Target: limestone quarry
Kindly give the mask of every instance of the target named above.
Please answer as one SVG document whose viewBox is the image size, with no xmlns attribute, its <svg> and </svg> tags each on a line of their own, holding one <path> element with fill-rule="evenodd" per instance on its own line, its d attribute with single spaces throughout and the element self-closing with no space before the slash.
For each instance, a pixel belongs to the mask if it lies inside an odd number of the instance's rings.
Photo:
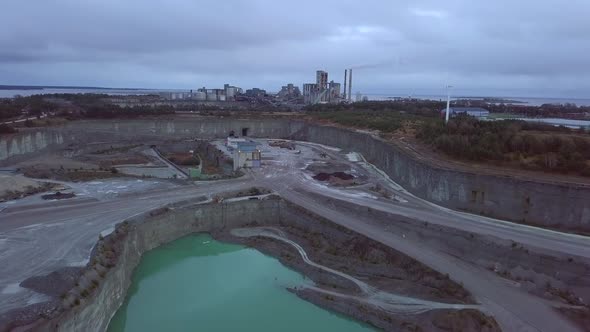
<svg viewBox="0 0 590 332">
<path fill-rule="evenodd" d="M 254 248 L 309 279 L 309 283 L 280 288 L 324 310 L 335 312 L 365 324 L 362 328 L 396 331 L 587 331 L 590 299 L 590 242 L 585 235 L 590 231 L 590 186 L 531 180 L 445 168 L 417 158 L 373 133 L 285 119 L 226 119 L 185 116 L 153 119 L 77 121 L 62 126 L 26 130 L 0 139 L 0 166 L 10 170 L 0 180 L 7 190 L 23 192 L 0 203 L 0 258 L 3 268 L 0 280 L 0 331 L 106 331 L 113 316 L 123 306 L 130 307 L 135 271 L 145 253 L 186 236 L 208 232 L 218 241 Z M 234 171 L 232 161 L 234 150 L 223 143 L 231 133 L 239 133 L 256 146 L 261 156 L 260 167 Z M 198 284 L 199 275 L 190 276 Z"/>
</svg>

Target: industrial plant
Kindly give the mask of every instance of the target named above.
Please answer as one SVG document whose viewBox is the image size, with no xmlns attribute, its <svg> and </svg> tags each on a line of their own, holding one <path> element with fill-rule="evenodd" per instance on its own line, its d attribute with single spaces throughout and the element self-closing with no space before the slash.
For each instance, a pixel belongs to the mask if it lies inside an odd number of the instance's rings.
<svg viewBox="0 0 590 332">
<path fill-rule="evenodd" d="M 345 70 L 343 84 L 328 79 L 329 75 L 327 71 L 321 70 L 316 71 L 316 76 L 315 83 L 304 83 L 302 89 L 291 82 L 281 88 L 277 93 L 270 93 L 263 89 L 258 88 L 244 89 L 226 83 L 223 88 L 208 88 L 204 87 L 186 92 L 162 92 L 159 94 L 162 99 L 170 101 L 190 101 L 213 102 L 223 102 L 257 100 L 265 101 L 270 103 L 277 102 L 293 105 L 303 104 L 308 105 L 316 104 L 352 102 L 352 69 Z M 364 99 L 357 94 L 356 101 L 360 101 Z"/>
<path fill-rule="evenodd" d="M 334 80 L 328 82 L 328 72 L 319 69 L 316 73 L 316 82 L 303 84 L 303 95 L 305 104 L 331 103 L 350 102 L 352 93 L 352 69 L 345 70 L 344 81 L 344 88 L 341 93 L 341 84 L 333 81 Z M 348 92 L 347 89 L 347 79 L 348 81 Z"/>
<path fill-rule="evenodd" d="M 209 89 L 205 87 L 200 88 L 195 91 L 191 90 L 188 92 L 164 92 L 160 93 L 160 97 L 166 100 L 184 100 L 207 101 L 235 101 L 236 97 L 237 96 L 243 93 L 243 89 L 226 83 L 222 89 Z"/>
</svg>

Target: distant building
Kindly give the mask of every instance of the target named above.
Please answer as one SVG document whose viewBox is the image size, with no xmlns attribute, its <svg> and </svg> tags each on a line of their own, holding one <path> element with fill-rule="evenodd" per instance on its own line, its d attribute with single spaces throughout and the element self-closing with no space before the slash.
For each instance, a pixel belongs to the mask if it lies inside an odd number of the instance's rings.
<svg viewBox="0 0 590 332">
<path fill-rule="evenodd" d="M 337 83 L 332 80 L 332 81 L 329 82 L 328 87 L 329 92 L 328 93 L 328 102 L 336 102 L 340 101 L 341 95 L 341 84 Z"/>
<path fill-rule="evenodd" d="M 170 100 L 181 100 L 190 98 L 191 94 L 192 93 L 186 92 L 162 92 L 158 95 L 163 99 Z"/>
<path fill-rule="evenodd" d="M 328 74 L 326 71 L 318 70 L 316 73 L 316 83 L 319 89 L 322 90 L 322 91 L 327 89 L 328 87 Z"/>
<path fill-rule="evenodd" d="M 361 102 L 363 97 L 361 93 L 362 92 L 357 92 L 356 95 L 355 101 L 357 102 Z"/>
<path fill-rule="evenodd" d="M 235 97 L 240 94 L 242 93 L 242 89 L 238 87 L 232 86 L 228 84 L 224 84 L 224 89 L 226 100 L 231 101 L 235 100 Z"/>
<path fill-rule="evenodd" d="M 245 142 L 237 142 L 237 149 L 234 150 L 233 157 L 233 169 L 237 170 L 241 168 L 259 168 L 261 165 L 261 153 L 258 148 L 259 144 L 251 141 Z"/>
<path fill-rule="evenodd" d="M 244 91 L 241 88 L 225 84 L 223 89 L 208 89 L 205 87 L 199 88 L 196 92 L 192 92 L 188 98 L 195 100 L 208 101 L 234 101 L 236 96 Z"/>
<path fill-rule="evenodd" d="M 237 149 L 238 147 L 238 143 L 241 143 L 246 142 L 246 139 L 242 138 L 231 137 L 227 137 L 225 145 L 229 148 L 233 149 Z"/>
<path fill-rule="evenodd" d="M 316 101 L 319 89 L 317 84 L 309 83 L 307 83 L 303 85 L 303 91 L 304 103 L 307 104 L 312 104 L 316 103 Z"/>
<path fill-rule="evenodd" d="M 197 90 L 197 93 L 198 91 L 200 97 L 198 98 L 202 98 L 203 94 L 205 95 L 205 100 L 210 101 L 225 101 L 225 90 L 223 89 L 208 89 L 204 87 Z"/>
<path fill-rule="evenodd" d="M 483 108 L 477 107 L 450 107 L 450 117 L 452 117 L 456 116 L 460 114 L 465 114 L 479 119 L 480 118 L 487 118 L 489 115 L 489 111 Z M 441 111 L 441 116 L 446 116 L 446 108 L 442 110 Z"/>
<path fill-rule="evenodd" d="M 304 103 L 308 104 L 325 103 L 336 103 L 342 101 L 343 99 L 341 92 L 341 84 L 333 81 L 328 82 L 328 73 L 319 69 L 316 73 L 316 80 L 315 84 L 309 83 L 303 85 L 303 95 Z"/>
<path fill-rule="evenodd" d="M 289 100 L 289 99 L 293 99 L 301 97 L 301 93 L 300 88 L 290 83 L 289 85 L 283 86 L 277 95 L 280 99 Z"/>
<path fill-rule="evenodd" d="M 263 97 L 267 94 L 266 90 L 261 89 L 257 88 L 247 89 L 245 95 L 249 97 Z"/>
</svg>

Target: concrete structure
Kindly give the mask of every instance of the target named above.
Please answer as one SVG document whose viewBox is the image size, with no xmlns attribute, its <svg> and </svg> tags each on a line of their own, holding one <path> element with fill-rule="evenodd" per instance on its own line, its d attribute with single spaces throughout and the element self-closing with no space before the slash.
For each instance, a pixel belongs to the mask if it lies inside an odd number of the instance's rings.
<svg viewBox="0 0 590 332">
<path fill-rule="evenodd" d="M 349 73 L 348 80 L 349 78 L 348 87 L 348 100 L 351 101 L 352 99 L 352 69 L 349 69 Z"/>
<path fill-rule="evenodd" d="M 341 84 L 337 83 L 332 80 L 332 81 L 329 82 L 328 87 L 329 92 L 328 93 L 328 101 L 331 102 L 336 102 L 340 101 L 341 95 Z"/>
<path fill-rule="evenodd" d="M 227 137 L 225 145 L 229 148 L 234 149 L 238 149 L 238 143 L 241 143 L 246 142 L 246 139 L 242 138 L 232 137 Z"/>
<path fill-rule="evenodd" d="M 307 104 L 314 104 L 317 98 L 318 90 L 319 90 L 317 84 L 307 83 L 303 85 L 303 91 L 304 103 Z"/>
<path fill-rule="evenodd" d="M 328 87 L 328 74 L 326 71 L 318 70 L 316 73 L 316 83 L 319 89 L 322 90 L 326 90 Z"/>
<path fill-rule="evenodd" d="M 227 101 L 233 101 L 237 95 L 242 93 L 242 89 L 238 87 L 232 86 L 228 84 L 225 84 L 224 87 L 224 94 Z"/>
<path fill-rule="evenodd" d="M 342 97 L 345 100 L 347 100 L 347 77 L 348 71 L 349 70 L 345 69 L 344 82 L 344 89 Z"/>
<path fill-rule="evenodd" d="M 182 100 L 190 97 L 190 93 L 184 92 L 164 92 L 159 94 L 161 98 L 168 100 Z"/>
<path fill-rule="evenodd" d="M 277 95 L 278 98 L 285 100 L 289 100 L 299 98 L 301 97 L 301 93 L 300 88 L 291 83 L 287 85 L 282 87 L 281 89 Z"/>
<path fill-rule="evenodd" d="M 267 91 L 262 89 L 257 88 L 254 88 L 246 90 L 245 95 L 249 97 L 264 97 L 267 93 Z"/>
<path fill-rule="evenodd" d="M 199 91 L 195 91 L 197 92 L 193 92 L 192 97 L 191 99 L 201 101 L 207 100 L 206 99 L 207 96 L 206 93 Z"/>
<path fill-rule="evenodd" d="M 476 118 L 487 118 L 489 115 L 489 111 L 483 108 L 477 107 L 450 107 L 449 115 L 450 117 L 454 117 L 460 114 L 464 114 L 475 117 Z M 446 117 L 446 108 L 445 110 L 441 110 L 441 116 Z"/>
<path fill-rule="evenodd" d="M 234 101 L 236 96 L 241 93 L 242 89 L 238 87 L 232 86 L 225 84 L 223 89 L 208 89 L 204 87 L 197 90 L 196 94 L 199 98 L 192 98 L 197 100 L 218 101 Z"/>
<path fill-rule="evenodd" d="M 319 69 L 316 73 L 316 83 L 314 84 L 309 83 L 303 85 L 303 91 L 304 103 L 308 104 L 325 103 L 336 103 L 342 101 L 341 84 L 333 81 L 328 82 L 328 73 Z"/>
<path fill-rule="evenodd" d="M 355 100 L 356 102 L 360 102 L 364 100 L 362 99 L 363 97 L 361 93 L 359 92 L 357 92 L 356 95 Z"/>
<path fill-rule="evenodd" d="M 259 168 L 261 164 L 261 153 L 258 148 L 259 144 L 255 142 L 250 141 L 246 142 L 237 142 L 237 148 L 233 154 L 233 167 L 235 171 L 241 168 Z"/>
</svg>

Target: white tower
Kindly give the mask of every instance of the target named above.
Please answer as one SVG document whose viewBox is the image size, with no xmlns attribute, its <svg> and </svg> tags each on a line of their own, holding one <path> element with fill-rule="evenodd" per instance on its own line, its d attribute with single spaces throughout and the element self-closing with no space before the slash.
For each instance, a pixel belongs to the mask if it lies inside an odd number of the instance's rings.
<svg viewBox="0 0 590 332">
<path fill-rule="evenodd" d="M 445 116 L 445 123 L 448 123 L 450 114 L 450 91 L 452 87 L 453 86 L 449 85 L 445 88 L 447 88 L 447 104 Z"/>
</svg>

